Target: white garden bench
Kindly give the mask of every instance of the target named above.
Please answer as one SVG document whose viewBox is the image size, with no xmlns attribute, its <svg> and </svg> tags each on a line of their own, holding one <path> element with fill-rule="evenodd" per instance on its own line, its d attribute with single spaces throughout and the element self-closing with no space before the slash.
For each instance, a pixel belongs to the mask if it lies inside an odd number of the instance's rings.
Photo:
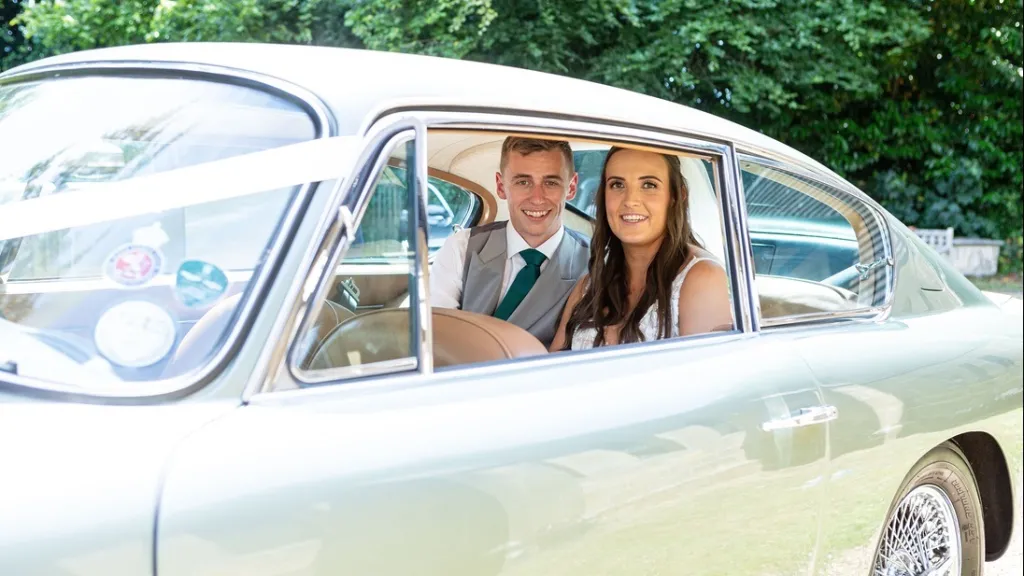
<svg viewBox="0 0 1024 576">
<path fill-rule="evenodd" d="M 928 244 L 940 254 L 947 256 L 951 254 L 953 246 L 954 229 L 951 227 L 943 229 L 915 229 L 914 231 L 924 242 Z"/>
</svg>

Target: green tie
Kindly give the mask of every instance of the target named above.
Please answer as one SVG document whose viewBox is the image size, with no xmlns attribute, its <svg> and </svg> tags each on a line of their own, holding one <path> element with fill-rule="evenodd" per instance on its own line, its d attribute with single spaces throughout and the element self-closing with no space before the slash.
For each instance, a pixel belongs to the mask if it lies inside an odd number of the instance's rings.
<svg viewBox="0 0 1024 576">
<path fill-rule="evenodd" d="M 523 250 L 519 254 L 527 264 L 516 276 L 503 299 L 493 315 L 497 318 L 506 320 L 522 301 L 538 279 L 541 273 L 540 266 L 547 257 L 537 250 L 531 248 Z"/>
</svg>

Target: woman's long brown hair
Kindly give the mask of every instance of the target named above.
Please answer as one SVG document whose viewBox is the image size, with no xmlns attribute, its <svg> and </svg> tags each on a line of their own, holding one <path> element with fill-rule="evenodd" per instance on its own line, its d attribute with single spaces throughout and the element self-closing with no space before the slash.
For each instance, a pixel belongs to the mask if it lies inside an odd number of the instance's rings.
<svg viewBox="0 0 1024 576">
<path fill-rule="evenodd" d="M 688 214 L 688 189 L 680 169 L 680 160 L 676 155 L 662 154 L 667 164 L 670 200 L 664 237 L 656 255 L 647 270 L 644 290 L 635 307 L 630 311 L 628 300 L 628 276 L 622 243 L 612 232 L 608 219 L 605 202 L 608 163 L 612 156 L 625 148 L 612 147 L 606 156 L 596 200 L 595 231 L 592 238 L 587 282 L 582 297 L 574 307 L 566 326 L 564 349 L 570 349 L 574 332 L 579 329 L 596 328 L 595 347 L 603 345 L 605 328 L 620 325 L 619 343 L 641 342 L 644 338 L 640 328 L 640 321 L 652 304 L 657 303 L 661 338 L 668 338 L 671 334 L 670 292 L 673 281 L 690 255 L 690 244 L 699 245 L 692 232 Z"/>
</svg>

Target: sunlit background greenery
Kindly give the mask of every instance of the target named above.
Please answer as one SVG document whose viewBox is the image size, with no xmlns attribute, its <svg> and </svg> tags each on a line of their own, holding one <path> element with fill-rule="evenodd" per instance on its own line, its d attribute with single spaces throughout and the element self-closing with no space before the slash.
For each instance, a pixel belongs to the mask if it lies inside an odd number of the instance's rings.
<svg viewBox="0 0 1024 576">
<path fill-rule="evenodd" d="M 1022 114 L 1022 0 L 239 0 L 0 0 L 0 70 L 40 57 L 82 49 L 143 42 L 186 41 L 254 41 L 356 47 L 427 54 L 497 63 L 570 75 L 649 94 L 724 116 L 781 140 L 836 169 L 909 224 L 927 228 L 954 227 L 956 235 L 1003 239 L 1001 271 L 1021 272 L 1024 118 Z"/>
</svg>

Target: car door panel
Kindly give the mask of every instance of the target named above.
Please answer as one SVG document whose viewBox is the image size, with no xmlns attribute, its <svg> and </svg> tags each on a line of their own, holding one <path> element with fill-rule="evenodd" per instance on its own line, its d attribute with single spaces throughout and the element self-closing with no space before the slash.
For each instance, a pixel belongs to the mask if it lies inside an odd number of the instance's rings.
<svg viewBox="0 0 1024 576">
<path fill-rule="evenodd" d="M 499 371 L 443 371 L 433 376 L 434 385 L 342 384 L 291 394 L 267 394 L 187 440 L 168 474 L 161 504 L 158 559 L 159 575 L 438 574 L 635 574 L 639 568 L 666 573 L 713 574 L 770 566 L 779 574 L 805 574 L 813 558 L 824 456 L 824 426 L 764 432 L 760 425 L 821 401 L 805 367 L 783 346 L 737 337 L 728 342 L 624 355 L 583 355 L 578 362 L 525 363 Z"/>
<path fill-rule="evenodd" d="M 823 527 L 821 575 L 857 569 L 869 571 L 875 543 L 889 507 L 906 474 L 928 450 L 959 434 L 979 430 L 992 430 L 995 436 L 1020 424 L 1020 369 L 1001 360 L 1020 351 L 1020 341 L 997 336 L 999 318 L 986 327 L 976 310 L 968 308 L 941 314 L 847 327 L 811 329 L 793 341 L 820 383 L 826 403 L 837 406 L 841 416 L 830 424 L 830 461 L 828 479 L 828 510 Z M 1020 469 L 1019 454 L 1009 465 Z M 960 325 L 960 330 L 949 331 L 950 325 Z"/>
</svg>

